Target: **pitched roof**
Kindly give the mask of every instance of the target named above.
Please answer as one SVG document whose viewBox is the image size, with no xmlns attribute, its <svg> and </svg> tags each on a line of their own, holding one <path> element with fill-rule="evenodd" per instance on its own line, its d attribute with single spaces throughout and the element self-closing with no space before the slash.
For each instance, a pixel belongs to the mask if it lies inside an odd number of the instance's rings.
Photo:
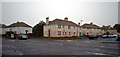
<svg viewBox="0 0 120 57">
<path fill-rule="evenodd" d="M 85 28 L 91 28 L 98 29 L 102 29 L 102 28 L 92 23 L 88 24 L 83 24 L 82 27 Z"/>
<path fill-rule="evenodd" d="M 7 27 L 8 26 L 4 24 L 0 24 L 0 27 L 3 28 Z"/>
<path fill-rule="evenodd" d="M 8 26 L 9 27 L 32 27 L 27 24 L 23 22 L 16 22 L 18 23 L 14 23 Z"/>
<path fill-rule="evenodd" d="M 102 28 L 105 29 L 112 29 L 112 27 L 110 25 L 106 26 L 104 24 Z"/>
<path fill-rule="evenodd" d="M 56 19 L 52 21 L 49 21 L 49 25 L 52 24 L 56 24 L 65 25 L 78 26 L 80 26 L 75 23 L 71 21 L 69 21 L 58 19 Z"/>
</svg>

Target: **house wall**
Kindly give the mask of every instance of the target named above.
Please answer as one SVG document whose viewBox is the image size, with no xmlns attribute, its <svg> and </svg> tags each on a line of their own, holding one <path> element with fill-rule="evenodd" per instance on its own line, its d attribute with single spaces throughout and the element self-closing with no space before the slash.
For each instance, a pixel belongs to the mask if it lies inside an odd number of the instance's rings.
<svg viewBox="0 0 120 57">
<path fill-rule="evenodd" d="M 117 32 L 117 30 L 107 30 L 111 33 L 109 34 L 116 34 Z"/>
<path fill-rule="evenodd" d="M 56 32 L 57 34 L 56 29 L 56 25 L 45 25 L 44 28 L 44 33 L 43 31 L 44 36 L 48 37 L 49 36 L 48 32 L 50 29 L 50 37 L 56 37 Z"/>
<path fill-rule="evenodd" d="M 2 34 L 5 34 L 6 32 L 7 30 L 8 32 L 7 28 L 2 28 Z"/>
<path fill-rule="evenodd" d="M 92 29 L 82 28 L 80 32 L 83 34 L 87 35 L 100 35 L 104 34 L 104 30 L 100 29 L 96 29 L 90 28 Z M 89 34 L 87 34 L 87 33 L 88 33 Z"/>
<path fill-rule="evenodd" d="M 5 34 L 6 32 L 12 30 L 10 31 L 14 31 L 18 34 L 25 34 L 27 29 L 28 31 L 28 33 L 32 33 L 32 28 L 28 27 L 12 27 L 8 28 L 3 28 L 2 30 L 2 34 Z"/>
<path fill-rule="evenodd" d="M 67 37 L 73 36 L 77 36 L 77 26 L 74 30 L 74 27 L 72 25 L 70 29 L 68 29 L 68 25 L 64 25 L 64 29 L 62 24 L 60 29 L 59 27 L 58 29 L 58 25 L 56 24 L 53 25 L 48 25 L 44 26 L 44 36 L 47 36 L 47 38 L 49 33 L 48 32 L 49 28 L 50 30 L 50 37 L 64 37 L 69 36 Z M 61 31 L 61 35 L 58 35 L 58 31 Z M 70 35 L 67 33 L 70 32 Z M 72 33 L 76 32 L 75 33 L 75 34 Z M 65 34 L 66 31 L 66 36 Z"/>
<path fill-rule="evenodd" d="M 58 28 L 57 29 L 58 25 L 56 25 L 57 31 L 61 31 L 61 35 L 57 35 L 57 37 L 67 37 L 78 36 L 79 31 L 77 30 L 79 29 L 76 25 L 74 29 L 74 26 L 71 26 L 69 30 L 68 27 L 68 25 L 64 25 L 64 29 L 62 24 L 61 27 L 62 28 Z M 66 31 L 66 36 L 65 34 Z M 70 31 L 70 36 L 69 34 Z M 75 35 L 74 33 L 75 31 Z"/>
<path fill-rule="evenodd" d="M 76 26 L 74 29 L 74 25 L 73 27 L 72 25 L 70 29 L 68 29 L 68 25 L 64 25 L 64 28 L 62 24 L 60 29 L 59 27 L 58 29 L 58 24 L 53 24 L 55 25 L 48 25 L 44 26 L 44 36 L 48 36 L 48 31 L 50 28 L 50 37 L 69 37 L 76 36 L 80 36 L 80 31 L 81 33 L 81 34 L 90 35 L 103 35 L 106 31 L 101 29 L 97 29 L 89 28 L 91 29 L 83 28 L 79 29 L 81 28 Z M 117 30 L 107 30 L 112 34 L 118 33 L 117 32 Z M 61 35 L 58 35 L 58 31 L 61 31 Z M 70 35 L 68 34 L 70 31 Z M 66 36 L 65 34 L 66 31 Z M 75 31 L 75 35 L 74 33 Z M 87 33 L 88 33 L 89 34 L 87 34 Z"/>
<path fill-rule="evenodd" d="M 73 27 L 72 25 L 70 29 L 68 29 L 68 25 L 64 25 L 64 28 L 62 24 L 60 29 L 59 27 L 58 29 L 58 24 L 53 24 L 55 25 L 48 25 L 44 26 L 44 36 L 48 37 L 48 33 L 49 35 L 48 31 L 50 28 L 50 37 L 69 37 L 76 36 L 80 36 L 80 31 L 81 33 L 81 34 L 90 35 L 100 35 L 104 34 L 104 30 L 100 29 L 90 29 L 88 30 L 87 28 L 83 28 L 79 29 L 81 28 L 77 26 L 76 25 L 74 29 L 74 25 Z M 58 31 L 61 31 L 61 35 L 58 35 Z M 66 31 L 66 36 L 65 34 Z M 70 36 L 69 34 L 70 31 Z M 75 35 L 74 33 L 75 31 Z M 87 33 L 88 33 L 89 34 L 87 34 Z"/>
</svg>

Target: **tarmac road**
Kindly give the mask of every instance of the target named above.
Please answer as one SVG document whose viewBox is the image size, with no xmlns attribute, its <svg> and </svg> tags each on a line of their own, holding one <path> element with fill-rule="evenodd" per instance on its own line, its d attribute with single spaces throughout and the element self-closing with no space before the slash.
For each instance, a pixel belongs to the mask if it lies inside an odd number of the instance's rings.
<svg viewBox="0 0 120 57">
<path fill-rule="evenodd" d="M 105 43 L 101 43 L 101 41 L 114 42 L 118 42 L 113 38 L 104 38 L 103 40 L 103 38 L 91 40 L 87 39 L 83 39 L 71 40 L 58 40 L 42 39 L 31 39 L 25 40 L 11 39 L 7 39 L 3 38 L 2 41 L 2 55 L 111 55 L 116 56 L 120 54 L 118 54 L 118 50 L 120 50 L 120 49 L 119 47 L 118 49 L 118 45 L 120 47 L 120 45 L 120 44 Z"/>
</svg>

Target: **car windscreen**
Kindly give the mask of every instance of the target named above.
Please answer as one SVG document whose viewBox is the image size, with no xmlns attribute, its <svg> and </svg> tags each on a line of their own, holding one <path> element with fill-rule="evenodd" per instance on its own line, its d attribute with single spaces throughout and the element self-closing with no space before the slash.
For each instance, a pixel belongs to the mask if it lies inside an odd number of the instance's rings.
<svg viewBox="0 0 120 57">
<path fill-rule="evenodd" d="M 20 35 L 24 38 L 26 38 L 28 37 L 24 35 Z"/>
</svg>

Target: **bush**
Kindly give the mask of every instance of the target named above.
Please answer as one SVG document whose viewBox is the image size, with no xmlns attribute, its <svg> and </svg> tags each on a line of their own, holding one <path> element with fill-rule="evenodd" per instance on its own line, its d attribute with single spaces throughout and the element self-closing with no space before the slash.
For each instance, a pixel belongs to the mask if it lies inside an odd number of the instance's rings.
<svg viewBox="0 0 120 57">
<path fill-rule="evenodd" d="M 12 31 L 8 31 L 4 34 L 7 36 L 11 36 L 11 34 L 16 34 L 16 33 Z"/>
</svg>

